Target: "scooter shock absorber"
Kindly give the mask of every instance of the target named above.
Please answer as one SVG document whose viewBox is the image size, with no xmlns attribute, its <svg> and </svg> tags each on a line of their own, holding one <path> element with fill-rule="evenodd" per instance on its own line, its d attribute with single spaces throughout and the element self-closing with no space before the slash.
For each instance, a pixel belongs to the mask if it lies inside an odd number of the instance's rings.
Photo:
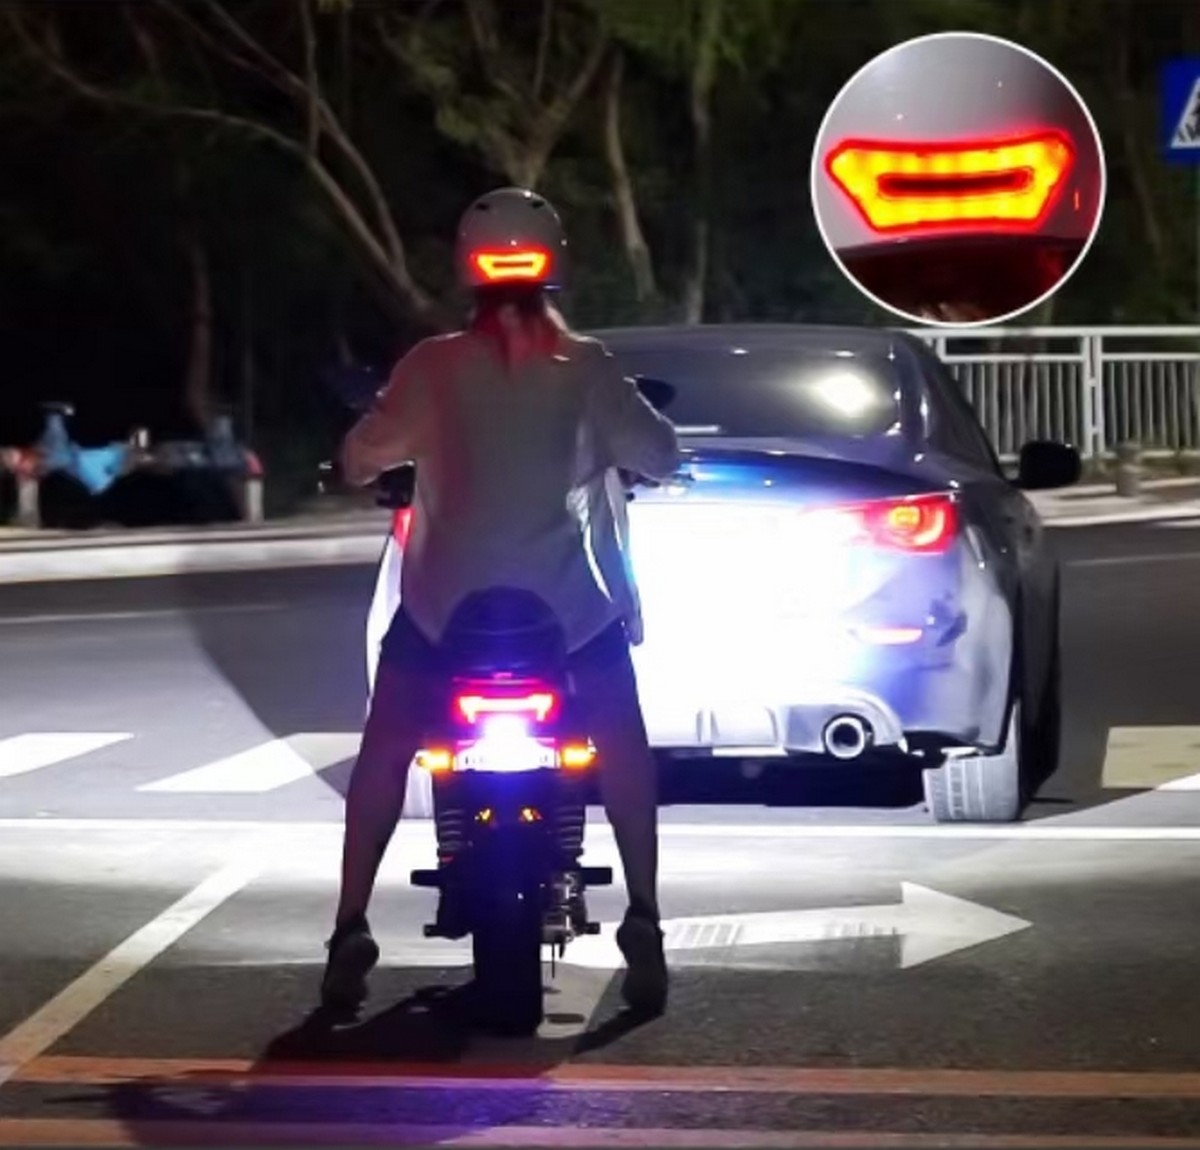
<svg viewBox="0 0 1200 1150">
<path fill-rule="evenodd" d="M 582 854 L 586 815 L 585 797 L 582 788 L 576 783 L 572 782 L 562 788 L 558 797 L 556 827 L 559 848 L 564 856 L 574 863 Z"/>
<path fill-rule="evenodd" d="M 466 837 L 466 812 L 453 780 L 447 782 L 440 793 L 435 793 L 434 818 L 437 846 L 439 859 L 446 860 L 452 859 L 464 849 Z"/>
</svg>

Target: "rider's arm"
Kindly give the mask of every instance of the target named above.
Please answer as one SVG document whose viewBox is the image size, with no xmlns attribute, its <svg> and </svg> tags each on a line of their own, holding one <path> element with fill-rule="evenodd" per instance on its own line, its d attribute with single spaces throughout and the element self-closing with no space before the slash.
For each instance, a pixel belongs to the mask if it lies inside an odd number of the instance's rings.
<svg viewBox="0 0 1200 1150">
<path fill-rule="evenodd" d="M 387 384 L 380 392 L 371 408 L 349 431 L 342 446 L 341 461 L 343 478 L 350 486 L 368 486 L 386 471 L 412 461 L 416 452 L 423 405 L 418 396 L 422 378 L 418 345 L 396 365 Z"/>
<path fill-rule="evenodd" d="M 642 396 L 633 380 L 624 376 L 608 351 L 598 344 L 593 345 L 596 365 L 589 400 L 589 418 L 609 466 L 654 480 L 664 479 L 676 471 L 681 459 L 674 426 Z"/>
</svg>

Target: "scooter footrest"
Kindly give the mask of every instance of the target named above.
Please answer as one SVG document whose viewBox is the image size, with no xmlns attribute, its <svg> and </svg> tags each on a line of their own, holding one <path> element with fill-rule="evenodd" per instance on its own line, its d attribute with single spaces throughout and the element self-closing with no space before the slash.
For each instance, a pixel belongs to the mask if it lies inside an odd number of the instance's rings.
<svg viewBox="0 0 1200 1150">
<path fill-rule="evenodd" d="M 609 867 L 582 867 L 579 872 L 581 880 L 586 884 L 592 886 L 604 886 L 613 884 L 613 869 Z"/>
<path fill-rule="evenodd" d="M 440 871 L 436 869 L 413 870 L 409 878 L 413 886 L 425 888 L 440 889 L 443 883 L 442 875 Z"/>
</svg>

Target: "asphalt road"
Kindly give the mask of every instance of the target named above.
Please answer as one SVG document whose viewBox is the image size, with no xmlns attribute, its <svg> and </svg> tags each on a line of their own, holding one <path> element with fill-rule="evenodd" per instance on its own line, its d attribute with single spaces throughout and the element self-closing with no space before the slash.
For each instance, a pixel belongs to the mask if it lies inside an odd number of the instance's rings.
<svg viewBox="0 0 1200 1150">
<path fill-rule="evenodd" d="M 553 978 L 550 1021 L 536 1040 L 503 1044 L 473 1037 L 457 1019 L 455 989 L 466 977 L 463 949 L 420 939 L 431 897 L 406 886 L 407 869 L 428 863 L 430 830 L 406 824 L 388 861 L 373 920 L 387 956 L 363 1023 L 330 1031 L 309 1017 L 335 892 L 341 796 L 364 698 L 360 629 L 373 573 L 349 569 L 0 589 L 0 797 L 0 1145 L 337 1144 L 764 1146 L 1002 1146 L 1127 1143 L 1200 1146 L 1200 1005 L 1194 990 L 1200 931 L 1200 693 L 1200 528 L 1147 525 L 1056 531 L 1065 570 L 1065 765 L 1017 828 L 940 828 L 871 777 L 836 787 L 731 779 L 686 788 L 673 778 L 664 817 L 664 896 L 676 983 L 668 1016 L 636 1029 L 620 1020 L 608 938 L 580 943 Z M 618 891 L 597 891 L 592 909 L 608 923 L 622 912 Z M 597 863 L 614 854 L 605 826 L 589 832 Z"/>
</svg>

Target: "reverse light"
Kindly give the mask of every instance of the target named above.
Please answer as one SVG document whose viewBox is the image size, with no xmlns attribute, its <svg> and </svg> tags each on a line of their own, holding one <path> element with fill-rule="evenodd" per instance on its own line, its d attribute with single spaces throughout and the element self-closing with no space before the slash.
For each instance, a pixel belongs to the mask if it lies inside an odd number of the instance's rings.
<svg viewBox="0 0 1200 1150">
<path fill-rule="evenodd" d="M 556 710 L 559 701 L 557 694 L 551 691 L 540 691 L 518 695 L 500 695 L 462 694 L 457 696 L 454 703 L 456 712 L 468 723 L 474 725 L 482 715 L 530 715 L 538 723 L 545 723 Z"/>
<path fill-rule="evenodd" d="M 918 230 L 924 227 L 958 227 L 1032 230 L 1040 224 L 1061 192 L 1076 155 L 1070 139 L 1057 131 L 1044 131 L 1015 138 L 936 145 L 905 145 L 881 141 L 845 140 L 826 156 L 825 169 L 874 231 Z"/>
<path fill-rule="evenodd" d="M 485 280 L 492 283 L 518 281 L 537 281 L 543 278 L 550 264 L 550 253 L 543 248 L 523 248 L 509 250 L 473 252 L 470 258 L 472 264 Z"/>
</svg>

